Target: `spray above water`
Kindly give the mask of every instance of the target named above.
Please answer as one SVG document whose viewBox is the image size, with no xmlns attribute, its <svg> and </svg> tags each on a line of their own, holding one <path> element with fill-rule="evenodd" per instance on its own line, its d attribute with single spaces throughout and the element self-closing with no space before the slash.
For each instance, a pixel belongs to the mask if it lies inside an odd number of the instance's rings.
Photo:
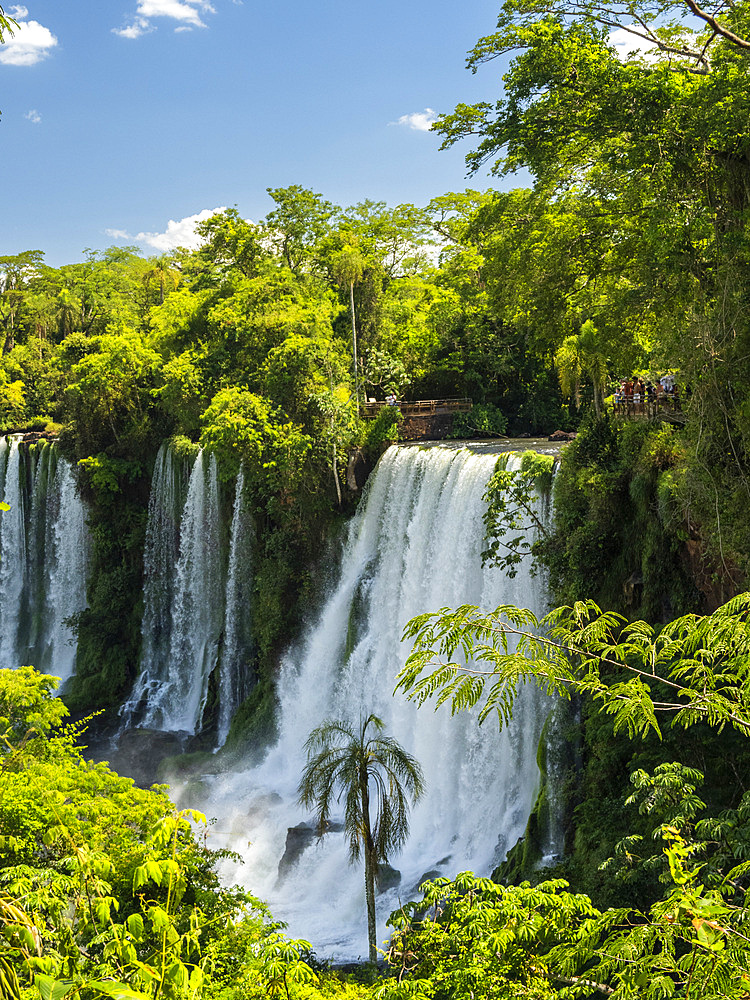
<svg viewBox="0 0 750 1000">
<path fill-rule="evenodd" d="M 487 874 L 523 832 L 539 783 L 535 751 L 549 704 L 531 687 L 520 692 L 512 725 L 502 732 L 489 721 L 481 728 L 471 714 L 452 716 L 446 706 L 435 712 L 393 696 L 396 675 L 410 650 L 400 642 L 404 624 L 418 613 L 466 603 L 492 608 L 504 602 L 543 611 L 544 584 L 523 566 L 512 580 L 495 567 L 482 568 L 484 494 L 496 457 L 451 449 L 390 448 L 381 460 L 346 537 L 336 585 L 306 635 L 285 657 L 278 682 L 278 739 L 261 765 L 205 778 L 206 799 L 195 804 L 217 819 L 212 846 L 228 846 L 243 856 L 244 865 L 226 864 L 225 878 L 240 882 L 269 902 L 274 916 L 288 923 L 290 934 L 311 940 L 320 955 L 350 961 L 367 954 L 363 872 L 348 863 L 348 846 L 343 834 L 333 832 L 318 842 L 309 817 L 297 804 L 298 785 L 305 763 L 303 746 L 312 728 L 331 718 L 355 724 L 371 712 L 383 719 L 387 731 L 424 766 L 426 793 L 411 815 L 409 840 L 385 875 L 378 899 L 378 937 L 384 940 L 386 914 L 414 895 L 424 877 L 470 869 Z"/>
</svg>

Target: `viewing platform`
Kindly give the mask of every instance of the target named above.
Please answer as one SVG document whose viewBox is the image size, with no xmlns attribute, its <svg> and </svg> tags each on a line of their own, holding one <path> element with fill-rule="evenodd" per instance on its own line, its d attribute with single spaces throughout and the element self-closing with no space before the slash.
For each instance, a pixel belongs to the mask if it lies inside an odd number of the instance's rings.
<svg viewBox="0 0 750 1000">
<path fill-rule="evenodd" d="M 676 394 L 663 394 L 656 398 L 635 403 L 632 398 L 617 401 L 612 403 L 612 411 L 614 415 L 628 419 L 666 420 L 670 422 L 681 423 L 685 422 L 685 415 L 682 410 L 680 397 Z"/>
<path fill-rule="evenodd" d="M 394 408 L 400 411 L 404 417 L 430 417 L 438 415 L 468 412 L 472 409 L 472 401 L 468 398 L 449 398 L 444 399 L 409 401 L 397 401 Z M 363 413 L 364 419 L 375 419 L 382 409 L 386 408 L 390 405 L 385 401 L 378 401 L 370 400 L 364 406 Z"/>
<path fill-rule="evenodd" d="M 365 419 L 371 420 L 384 410 L 392 409 L 400 415 L 399 430 L 399 438 L 406 441 L 441 440 L 449 436 L 452 431 L 455 414 L 469 412 L 473 404 L 469 398 L 447 398 L 439 399 L 408 401 L 404 400 L 391 404 L 387 401 L 368 400 L 361 413 Z"/>
</svg>

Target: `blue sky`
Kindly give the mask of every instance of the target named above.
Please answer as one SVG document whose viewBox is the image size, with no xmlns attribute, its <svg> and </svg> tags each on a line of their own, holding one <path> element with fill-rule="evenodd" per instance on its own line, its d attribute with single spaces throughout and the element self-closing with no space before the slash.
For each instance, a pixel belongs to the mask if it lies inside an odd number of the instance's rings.
<svg viewBox="0 0 750 1000">
<path fill-rule="evenodd" d="M 344 206 L 368 199 L 421 204 L 447 191 L 491 186 L 488 176 L 466 180 L 463 149 L 439 152 L 439 137 L 423 129 L 430 112 L 449 112 L 459 101 L 494 100 L 500 93 L 502 66 L 493 62 L 474 75 L 465 70 L 465 53 L 481 35 L 492 33 L 499 4 L 494 0 L 442 3 L 431 0 L 325 0 L 263 4 L 247 0 L 32 0 L 22 6 L 4 5 L 23 27 L 0 51 L 0 160 L 3 182 L 0 215 L 0 255 L 41 248 L 52 266 L 81 259 L 83 249 L 136 243 L 149 255 L 190 240 L 191 216 L 235 204 L 244 217 L 258 220 L 273 207 L 265 188 L 301 184 Z"/>
</svg>

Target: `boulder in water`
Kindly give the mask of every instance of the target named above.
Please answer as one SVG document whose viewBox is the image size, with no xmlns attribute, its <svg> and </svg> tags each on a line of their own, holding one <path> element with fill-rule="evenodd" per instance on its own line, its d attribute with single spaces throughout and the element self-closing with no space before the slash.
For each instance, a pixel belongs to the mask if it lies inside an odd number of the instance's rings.
<svg viewBox="0 0 750 1000">
<path fill-rule="evenodd" d="M 119 773 L 130 776 L 139 787 L 146 788 L 157 782 L 160 765 L 165 758 L 182 754 L 185 748 L 185 740 L 190 734 L 167 732 L 145 728 L 125 730 L 120 738 L 118 747 L 110 757 L 110 763 Z"/>
<path fill-rule="evenodd" d="M 278 864 L 278 874 L 280 879 L 285 877 L 304 851 L 317 837 L 317 831 L 309 824 L 301 822 L 294 827 L 288 828 L 284 853 Z"/>
<path fill-rule="evenodd" d="M 397 870 L 387 863 L 380 863 L 377 867 L 375 878 L 377 891 L 381 893 L 397 887 L 401 882 L 401 872 Z"/>
<path fill-rule="evenodd" d="M 558 429 L 548 436 L 548 441 L 554 442 L 556 441 L 561 442 L 574 440 L 577 436 L 575 432 L 568 432 Z"/>
<path fill-rule="evenodd" d="M 306 822 L 301 822 L 294 827 L 288 828 L 284 853 L 279 861 L 278 870 L 279 879 L 283 879 L 297 862 L 304 851 L 314 842 L 321 838 L 316 827 Z M 324 833 L 341 832 L 344 826 L 340 823 L 329 823 Z"/>
</svg>

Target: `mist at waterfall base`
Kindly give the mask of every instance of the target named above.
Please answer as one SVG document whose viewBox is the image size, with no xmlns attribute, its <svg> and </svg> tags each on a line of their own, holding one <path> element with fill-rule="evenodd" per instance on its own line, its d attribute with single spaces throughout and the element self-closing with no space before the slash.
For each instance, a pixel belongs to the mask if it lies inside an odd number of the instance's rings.
<svg viewBox="0 0 750 1000">
<path fill-rule="evenodd" d="M 523 566 L 512 580 L 497 568 L 482 568 L 484 491 L 497 457 L 453 449 L 390 448 L 380 461 L 344 541 L 337 580 L 319 614 L 281 664 L 278 685 L 278 739 L 260 765 L 202 777 L 198 794 L 194 786 L 172 787 L 179 804 L 197 807 L 217 820 L 209 833 L 209 845 L 237 851 L 244 863 L 225 862 L 222 877 L 241 884 L 268 903 L 275 918 L 287 922 L 289 935 L 309 940 L 319 956 L 347 962 L 367 955 L 363 865 L 349 863 L 347 840 L 342 832 L 329 832 L 322 840 L 302 830 L 303 852 L 282 864 L 289 829 L 302 824 L 310 831 L 314 820 L 297 805 L 297 788 L 305 762 L 303 746 L 311 730 L 328 718 L 356 723 L 371 711 L 383 720 L 387 731 L 422 763 L 427 792 L 411 812 L 409 840 L 399 854 L 391 857 L 391 886 L 377 895 L 378 942 L 387 939 L 385 921 L 392 910 L 415 896 L 424 876 L 454 875 L 465 869 L 488 874 L 523 833 L 538 788 L 537 745 L 549 704 L 530 686 L 520 692 L 511 726 L 501 732 L 495 719 L 480 726 L 471 712 L 452 716 L 447 705 L 435 712 L 430 704 L 420 708 L 393 693 L 396 675 L 410 649 L 400 641 L 404 624 L 416 614 L 467 603 L 492 608 L 507 602 L 543 610 L 545 586 Z"/>
<path fill-rule="evenodd" d="M 30 447 L 22 445 L 20 435 L 0 439 L 0 496 L 11 508 L 0 515 L 0 662 L 5 668 L 31 664 L 42 672 L 56 674 L 63 683 L 74 673 L 76 654 L 73 633 L 66 620 L 85 608 L 89 542 L 84 505 L 77 491 L 71 466 L 59 453 L 56 444 L 42 440 Z"/>
</svg>

